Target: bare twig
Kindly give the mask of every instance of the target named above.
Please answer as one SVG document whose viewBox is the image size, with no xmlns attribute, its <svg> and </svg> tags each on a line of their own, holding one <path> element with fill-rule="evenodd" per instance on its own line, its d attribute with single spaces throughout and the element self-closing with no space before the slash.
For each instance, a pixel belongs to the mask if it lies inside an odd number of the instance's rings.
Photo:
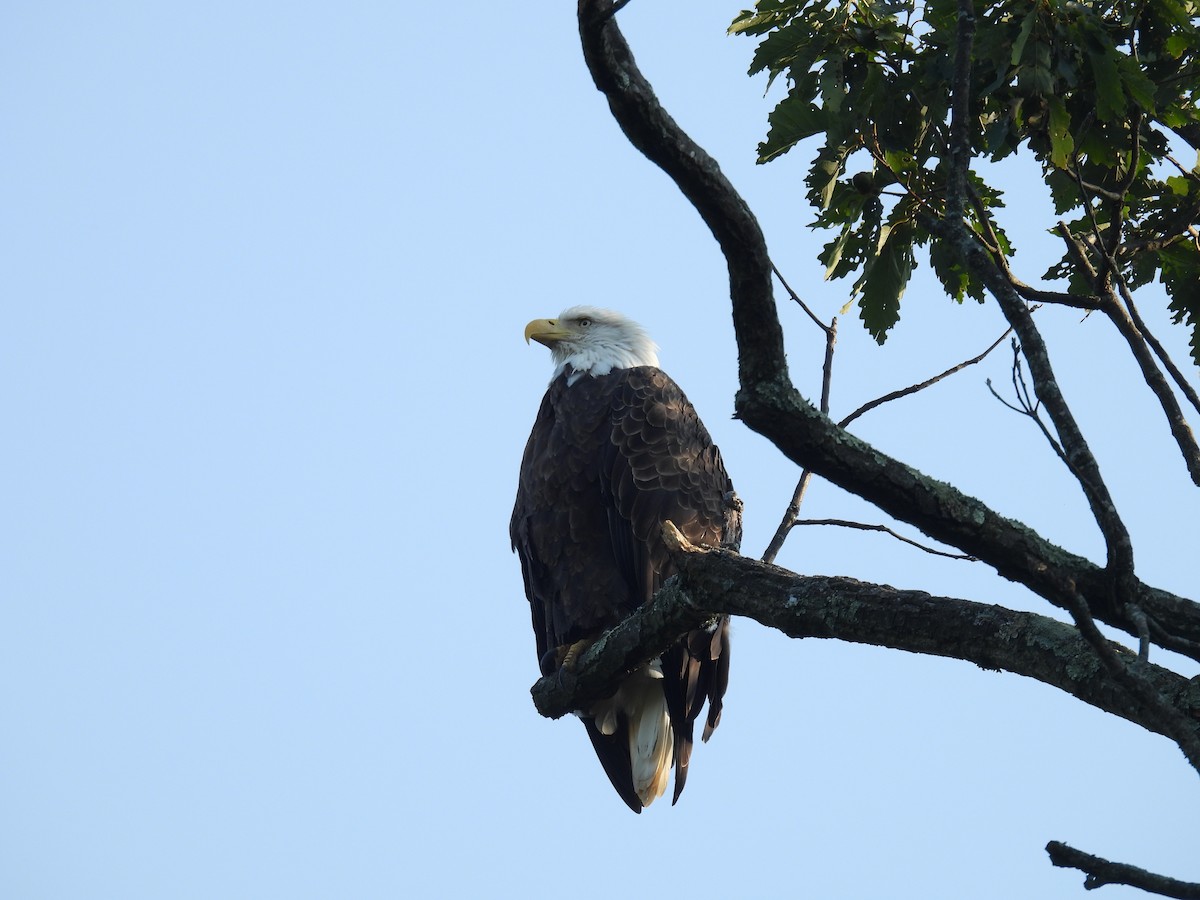
<svg viewBox="0 0 1200 900">
<path fill-rule="evenodd" d="M 792 524 L 793 526 L 814 525 L 825 525 L 843 527 L 868 531 L 875 531 L 885 533 L 903 542 L 930 554 L 955 559 L 970 561 L 978 561 L 976 557 L 965 554 L 942 551 L 917 542 L 900 534 L 887 526 L 855 522 L 841 519 L 797 519 Z"/>
<path fill-rule="evenodd" d="M 997 347 L 1011 331 L 1011 327 L 980 354 L 958 364 L 927 380 L 887 394 L 868 402 L 841 420 L 838 426 L 844 428 L 862 415 L 884 404 L 918 392 L 972 365 L 979 363 Z M 812 474 L 810 470 L 804 468 L 785 513 L 762 558 L 764 562 L 773 563 L 792 527 L 798 524 L 811 524 L 798 519 L 800 508 Z M 833 351 L 836 340 L 837 318 L 832 319 L 830 326 L 824 326 L 805 306 L 806 310 L 826 333 L 826 350 L 821 402 L 821 410 L 828 415 Z M 898 539 L 928 552 L 949 557 L 975 561 L 976 557 L 966 554 L 953 554 L 931 549 L 884 526 L 871 526 L 823 519 L 828 523 L 888 532 Z M 775 267 L 775 274 L 794 299 L 803 304 Z"/>
<path fill-rule="evenodd" d="M 1020 296 L 1029 303 L 1038 304 L 1047 304 L 1085 310 L 1089 312 L 1097 310 L 1101 307 L 1098 298 L 1090 295 L 1074 294 L 1037 288 L 1017 278 L 1005 262 L 1003 267 L 1010 283 Z"/>
<path fill-rule="evenodd" d="M 1103 598 L 1119 610 L 1130 600 L 1134 566 L 1132 543 L 1129 533 L 1101 474 L 1099 466 L 1058 386 L 1050 361 L 1048 351 L 1027 307 L 1006 284 L 999 282 L 993 291 L 1006 317 L 1014 329 L 1033 378 L 1035 392 L 1055 429 L 1067 463 L 1083 490 L 1106 544 L 1108 569 L 1113 578 L 1112 588 L 1114 595 Z"/>
<path fill-rule="evenodd" d="M 1075 180 L 1078 185 L 1085 189 L 1089 193 L 1111 201 L 1122 201 L 1123 195 L 1119 192 L 1110 190 L 1098 185 L 1093 184 L 1084 180 L 1080 174 L 1077 165 L 1066 167 L 1065 172 Z M 1077 164 L 1077 155 L 1075 158 Z"/>
<path fill-rule="evenodd" d="M 977 219 L 986 232 L 987 240 L 980 239 L 988 250 L 994 261 L 1020 296 L 1028 302 L 1052 304 L 1087 310 L 1095 310 L 1100 308 L 1100 301 L 1097 297 L 1050 291 L 1031 286 L 1019 279 L 1012 270 L 1005 255 L 1001 250 L 1001 242 L 980 196 L 968 181 L 964 186 L 969 193 L 970 203 Z"/>
<path fill-rule="evenodd" d="M 1200 180 L 1200 174 L 1193 168 L 1187 168 L 1174 157 L 1170 154 L 1165 154 L 1165 158 L 1177 168 L 1182 175 L 1193 181 Z"/>
<path fill-rule="evenodd" d="M 882 396 L 866 403 L 838 422 L 839 427 L 845 428 L 856 419 L 862 415 L 883 404 L 920 391 L 970 366 L 978 363 L 991 353 L 1011 332 L 1010 327 L 998 339 L 979 355 L 956 365 L 933 377 L 924 381 Z"/>
<path fill-rule="evenodd" d="M 1136 106 L 1132 106 L 1132 114 L 1129 123 L 1131 147 L 1129 153 L 1129 163 L 1117 192 L 1118 196 L 1113 199 L 1111 215 L 1112 227 L 1106 251 L 1110 258 L 1114 256 L 1124 237 L 1127 223 L 1125 204 L 1128 193 L 1136 179 L 1140 167 L 1142 114 Z M 1132 48 L 1136 55 L 1136 42 Z M 1114 271 L 1118 271 L 1116 267 L 1114 262 Z"/>
<path fill-rule="evenodd" d="M 792 527 L 796 523 L 803 500 L 812 477 L 812 471 L 806 468 L 802 471 L 791 500 L 767 548 L 762 556 L 762 561 L 769 564 L 774 563 Z"/>
<path fill-rule="evenodd" d="M 825 325 L 795 291 L 791 287 L 772 260 L 771 269 L 775 276 L 780 282 L 794 302 L 798 304 L 814 323 L 821 329 L 828 334 L 831 329 L 837 327 L 834 325 Z"/>
<path fill-rule="evenodd" d="M 1144 891 L 1182 900 L 1200 900 L 1200 884 L 1187 882 L 1156 874 L 1131 865 L 1113 862 L 1078 850 L 1058 841 L 1050 841 L 1046 848 L 1053 866 L 1067 868 L 1076 868 L 1086 873 L 1084 885 L 1088 891 L 1111 884 L 1132 886 Z"/>
<path fill-rule="evenodd" d="M 1020 360 L 1020 346 L 1014 339 L 1012 346 L 1014 359 L 1012 365 L 1012 381 L 1014 393 L 1017 401 L 1015 404 L 1006 400 L 995 390 L 990 379 L 986 381 L 987 388 L 997 400 L 1006 407 L 1031 419 L 1037 426 L 1060 460 L 1070 469 L 1071 465 L 1061 445 L 1051 433 L 1040 417 L 1040 403 L 1034 400 L 1025 381 Z"/>
<path fill-rule="evenodd" d="M 837 336 L 837 317 L 832 318 L 829 325 L 824 324 L 790 286 L 776 265 L 772 262 L 772 271 L 790 296 L 825 334 L 825 347 L 820 408 L 823 413 L 829 414 L 833 359 Z M 778 527 L 762 557 L 763 562 L 773 563 L 796 521 L 812 475 L 811 470 L 804 468 Z"/>
<path fill-rule="evenodd" d="M 1079 158 L 1081 141 L 1077 140 L 1072 156 L 1072 164 L 1067 171 L 1074 179 L 1081 196 L 1083 206 L 1091 225 L 1094 246 L 1102 264 L 1097 271 L 1093 285 L 1097 294 L 1103 297 L 1112 291 L 1111 280 L 1116 268 L 1111 249 L 1115 244 L 1105 240 L 1105 233 L 1096 216 L 1096 210 L 1092 200 L 1091 186 L 1084 182 L 1079 171 Z M 1094 111 L 1088 111 L 1080 127 L 1080 133 L 1085 133 L 1090 129 L 1095 117 Z M 1112 233 L 1119 237 L 1120 211 L 1118 202 L 1118 210 L 1114 211 Z"/>
<path fill-rule="evenodd" d="M 1136 175 L 1141 144 L 1141 116 L 1135 112 L 1131 127 L 1130 163 L 1117 192 L 1102 192 L 1110 207 L 1110 221 L 1106 232 L 1098 222 L 1091 196 L 1097 189 L 1083 181 L 1078 169 L 1078 147 L 1075 152 L 1075 165 L 1071 172 L 1080 191 L 1091 225 L 1093 236 L 1092 247 L 1102 262 L 1099 270 L 1092 268 L 1077 238 L 1060 222 L 1057 229 L 1067 242 L 1070 254 L 1091 279 L 1101 299 L 1101 309 L 1126 341 L 1147 385 L 1158 400 L 1193 482 L 1200 486 L 1200 447 L 1186 421 L 1170 386 L 1155 362 L 1155 354 L 1161 359 L 1166 355 L 1157 341 L 1151 342 L 1135 322 L 1132 297 L 1116 259 L 1126 226 L 1124 199 Z M 1177 384 L 1186 385 L 1186 380 L 1172 372 Z M 1090 127 L 1090 114 L 1082 128 Z M 1189 399 L 1196 396 L 1193 390 Z"/>
<path fill-rule="evenodd" d="M 1149 620 L 1143 609 L 1135 604 L 1127 604 L 1129 615 L 1136 629 L 1139 640 L 1138 658 L 1147 662 L 1149 658 L 1149 648 L 1151 642 Z"/>
</svg>

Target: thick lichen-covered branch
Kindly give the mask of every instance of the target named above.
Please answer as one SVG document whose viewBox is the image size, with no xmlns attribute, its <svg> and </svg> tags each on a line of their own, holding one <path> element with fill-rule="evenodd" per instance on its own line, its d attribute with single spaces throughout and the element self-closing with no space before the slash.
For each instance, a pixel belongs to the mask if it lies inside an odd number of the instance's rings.
<svg viewBox="0 0 1200 900">
<path fill-rule="evenodd" d="M 722 614 L 745 616 L 795 638 L 828 638 L 964 660 L 984 668 L 1024 675 L 1071 694 L 1086 703 L 1162 734 L 1157 718 L 1110 678 L 1095 649 L 1071 625 L 1047 617 L 965 600 L 831 576 L 804 576 L 727 551 L 680 546 L 672 555 L 680 572 L 647 605 L 607 634 L 580 658 L 574 671 L 540 679 L 531 691 L 541 714 L 556 718 L 610 694 L 625 673 L 661 652 L 686 631 Z M 1200 736 L 1200 684 L 1138 658 L 1115 643 L 1112 647 L 1183 716 L 1194 722 L 1193 731 Z"/>
</svg>

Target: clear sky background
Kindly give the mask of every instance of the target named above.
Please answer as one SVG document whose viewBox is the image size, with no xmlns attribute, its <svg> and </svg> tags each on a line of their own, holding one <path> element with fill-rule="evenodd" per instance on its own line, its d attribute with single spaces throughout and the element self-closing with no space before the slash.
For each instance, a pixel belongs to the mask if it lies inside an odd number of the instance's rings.
<svg viewBox="0 0 1200 900">
<path fill-rule="evenodd" d="M 792 642 L 751 622 L 735 622 L 732 680 L 721 730 L 696 752 L 684 797 L 633 817 L 610 788 L 578 722 L 540 719 L 527 693 L 538 672 L 529 616 L 507 531 L 519 457 L 551 368 L 545 348 L 522 343 L 524 323 L 578 302 L 613 306 L 645 324 L 717 439 L 746 506 L 746 554 L 762 554 L 799 473 L 730 417 L 737 375 L 724 264 L 710 235 L 667 179 L 626 144 L 581 63 L 572 3 L 41 3 L 8 4 L 0 14 L 0 411 L 0 896 L 10 900 L 616 896 L 903 898 L 1084 897 L 1080 873 L 1051 868 L 1041 847 L 1049 840 L 1200 881 L 1197 778 L 1172 744 L 1036 683 L 954 662 L 832 642 Z M 823 282 L 802 190 L 807 148 L 766 168 L 753 165 L 771 99 L 745 73 L 754 43 L 723 34 L 740 5 L 709 0 L 635 0 L 621 16 L 640 63 L 679 122 L 714 154 L 760 216 L 777 262 L 823 318 L 838 314 L 849 284 Z M 1033 427 L 990 397 L 984 379 L 1008 385 L 1006 349 L 948 383 L 861 419 L 855 432 L 933 476 L 955 483 L 1070 549 L 1101 560 L 1102 545 L 1082 498 Z M 1040 314 L 1064 384 L 1135 536 L 1140 576 L 1161 587 L 1196 595 L 1196 493 L 1125 353 L 1102 322 L 1048 309 Z M 850 313 L 842 319 L 834 394 L 835 414 L 978 353 L 1004 330 L 994 307 L 953 307 L 920 270 L 888 346 L 877 349 Z M 978 564 L 934 559 L 879 534 L 812 528 L 793 534 L 778 562 L 800 572 L 837 574 L 1046 612 L 1045 605 Z M 1018 241 L 1017 270 L 1032 282 L 1057 255 L 1044 206 L 1013 168 L 1004 223 Z M 812 397 L 819 387 L 821 336 L 797 309 L 781 301 L 794 379 Z M 879 514 L 835 488 L 814 484 L 804 513 L 881 522 Z M 1149 297 L 1144 310 L 1183 363 L 1185 342 Z"/>
</svg>

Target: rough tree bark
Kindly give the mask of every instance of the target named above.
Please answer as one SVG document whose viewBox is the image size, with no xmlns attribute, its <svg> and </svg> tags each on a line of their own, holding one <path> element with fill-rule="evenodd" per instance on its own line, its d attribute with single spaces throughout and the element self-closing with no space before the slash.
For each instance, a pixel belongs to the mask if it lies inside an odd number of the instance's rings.
<svg viewBox="0 0 1200 900">
<path fill-rule="evenodd" d="M 532 692 L 539 713 L 555 719 L 581 707 L 581 702 L 610 695 L 630 669 L 665 650 L 682 632 L 699 627 L 719 613 L 748 617 L 794 638 L 830 638 L 970 661 L 984 668 L 1028 676 L 1064 691 L 1093 706 L 1159 733 L 1164 733 L 1149 709 L 1110 678 L 1096 650 L 1073 626 L 1048 617 L 965 600 L 831 576 L 804 576 L 724 550 L 692 546 L 669 523 L 663 531 L 680 573 L 646 605 L 595 643 L 580 659 L 574 671 L 539 679 Z M 1130 665 L 1181 714 L 1197 719 L 1195 728 L 1200 732 L 1200 682 L 1139 659 L 1125 648 L 1112 644 L 1113 650 L 1126 656 Z"/>
</svg>

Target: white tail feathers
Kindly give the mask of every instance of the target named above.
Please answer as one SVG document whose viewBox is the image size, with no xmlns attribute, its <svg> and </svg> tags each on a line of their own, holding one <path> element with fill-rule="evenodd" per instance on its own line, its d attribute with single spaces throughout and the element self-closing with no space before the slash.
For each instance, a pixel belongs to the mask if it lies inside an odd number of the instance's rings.
<svg viewBox="0 0 1200 900">
<path fill-rule="evenodd" d="M 662 686 L 662 673 L 659 661 L 655 660 L 643 666 L 627 678 L 612 698 L 597 704 L 591 709 L 598 731 L 609 736 L 616 731 L 620 717 L 628 722 L 629 749 L 634 788 L 643 806 L 648 806 L 665 792 L 673 761 L 674 739 Z"/>
<path fill-rule="evenodd" d="M 644 806 L 649 806 L 651 802 L 665 792 L 673 759 L 673 735 L 667 711 L 665 698 L 660 681 L 645 679 L 640 686 L 640 701 L 629 715 L 631 765 L 635 789 Z"/>
</svg>

